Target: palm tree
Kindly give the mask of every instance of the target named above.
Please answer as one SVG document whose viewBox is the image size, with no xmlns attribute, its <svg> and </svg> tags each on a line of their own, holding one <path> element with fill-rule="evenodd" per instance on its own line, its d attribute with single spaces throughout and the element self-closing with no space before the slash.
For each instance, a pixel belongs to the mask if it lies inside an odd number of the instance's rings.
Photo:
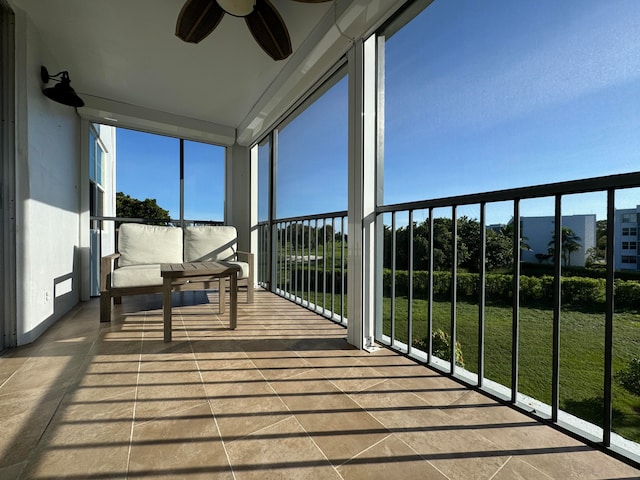
<svg viewBox="0 0 640 480">
<path fill-rule="evenodd" d="M 561 232 L 561 254 L 564 266 L 570 266 L 570 257 L 572 253 L 581 249 L 582 245 L 580 244 L 581 238 L 574 233 L 573 230 L 568 227 L 562 227 Z M 551 241 L 548 243 L 550 255 L 554 253 L 555 245 L 555 233 L 553 233 Z"/>
</svg>

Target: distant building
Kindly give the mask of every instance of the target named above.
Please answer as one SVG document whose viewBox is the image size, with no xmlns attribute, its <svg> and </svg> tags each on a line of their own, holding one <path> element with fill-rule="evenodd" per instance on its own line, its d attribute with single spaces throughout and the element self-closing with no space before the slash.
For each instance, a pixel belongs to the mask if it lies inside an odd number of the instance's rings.
<svg viewBox="0 0 640 480">
<path fill-rule="evenodd" d="M 640 226 L 638 223 L 640 216 L 640 204 L 634 208 L 628 209 L 617 209 L 615 212 L 615 219 L 614 268 L 617 270 L 639 270 L 638 249 L 638 233 Z"/>
<path fill-rule="evenodd" d="M 543 257 L 549 253 L 549 244 L 553 239 L 555 228 L 555 217 L 551 216 L 544 217 L 521 217 L 521 228 L 523 240 L 530 248 L 521 252 L 523 262 L 536 263 L 550 260 Z M 585 266 L 588 255 L 589 249 L 596 246 L 596 214 L 591 214 L 580 215 L 562 216 L 562 226 L 570 229 L 580 239 L 576 242 L 581 246 L 577 251 L 571 252 L 568 264 L 572 266 Z"/>
</svg>

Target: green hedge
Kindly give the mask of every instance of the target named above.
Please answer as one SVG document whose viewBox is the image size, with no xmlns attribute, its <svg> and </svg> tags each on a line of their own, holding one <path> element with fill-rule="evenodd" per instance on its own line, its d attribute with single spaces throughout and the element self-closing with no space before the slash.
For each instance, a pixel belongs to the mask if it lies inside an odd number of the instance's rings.
<svg viewBox="0 0 640 480">
<path fill-rule="evenodd" d="M 604 306 L 606 281 L 602 278 L 576 277 L 562 277 L 561 292 L 563 305 L 592 306 Z M 524 304 L 546 305 L 551 306 L 553 301 L 553 277 L 548 275 L 538 276 L 528 276 L 520 275 L 520 301 Z M 486 274 L 485 279 L 486 300 L 493 301 L 511 302 L 513 298 L 513 275 L 505 274 Z M 616 309 L 638 309 L 640 305 L 640 282 L 616 279 L 614 285 Z M 460 272 L 457 276 L 457 299 L 474 301 L 479 298 L 479 274 Z M 451 272 L 436 271 L 433 275 L 433 294 L 435 299 L 446 300 L 451 297 Z M 415 298 L 426 298 L 429 278 L 427 271 L 415 271 L 413 277 L 413 293 Z M 396 271 L 396 295 L 406 296 L 408 291 L 408 271 Z M 383 276 L 383 285 L 385 296 L 391 293 L 391 271 L 385 268 Z"/>
</svg>

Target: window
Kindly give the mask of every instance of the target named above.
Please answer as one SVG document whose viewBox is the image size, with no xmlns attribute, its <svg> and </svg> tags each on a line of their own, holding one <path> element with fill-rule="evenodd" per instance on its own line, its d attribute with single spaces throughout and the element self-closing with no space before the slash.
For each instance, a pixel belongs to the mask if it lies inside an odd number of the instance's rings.
<svg viewBox="0 0 640 480">
<path fill-rule="evenodd" d="M 258 147 L 258 221 L 261 222 L 269 220 L 269 211 L 270 179 L 270 175 L 271 143 L 269 139 L 265 139 Z"/>
<path fill-rule="evenodd" d="M 622 249 L 625 250 L 637 250 L 637 242 L 635 241 L 627 242 L 629 241 L 625 241 L 623 242 L 622 243 Z"/>
<path fill-rule="evenodd" d="M 622 263 L 625 264 L 637 264 L 637 256 L 624 256 L 624 254 L 621 258 Z"/>
<path fill-rule="evenodd" d="M 190 141 L 184 141 L 184 220 L 222 220 L 224 216 L 225 184 L 225 151 L 223 147 Z"/>
<path fill-rule="evenodd" d="M 622 235 L 625 236 L 637 236 L 637 228 L 635 227 L 623 227 L 622 230 Z"/>
<path fill-rule="evenodd" d="M 637 214 L 635 213 L 631 213 L 629 214 L 623 214 L 622 217 L 622 223 L 637 223 Z"/>
<path fill-rule="evenodd" d="M 104 216 L 104 165 L 106 152 L 98 137 L 95 126 L 91 125 L 89 135 L 89 153 L 90 189 L 90 216 Z"/>
<path fill-rule="evenodd" d="M 636 40 L 640 11 L 634 1 L 616 3 L 616 9 L 598 1 L 566 0 L 559 9 L 557 1 L 524 2 L 494 1 L 435 1 L 404 26 L 393 24 L 385 30 L 384 63 L 384 205 L 637 171 L 634 153 L 640 150 L 640 112 L 638 108 L 640 57 L 632 53 Z M 600 219 L 605 217 L 606 204 L 577 202 L 563 201 L 563 209 L 579 214 L 596 213 Z M 615 200 L 628 209 L 637 204 L 630 192 L 622 192 Z M 503 218 L 488 218 L 488 222 L 499 223 Z M 547 215 L 542 210 L 531 215 Z"/>
<path fill-rule="evenodd" d="M 203 221 L 222 221 L 224 217 L 225 180 L 224 147 L 118 128 L 117 133 L 117 158 L 116 191 L 140 200 L 155 199 L 158 206 L 168 211 L 171 219 L 176 220 Z M 181 197 L 181 172 L 185 194 Z M 181 143 L 184 156 L 181 160 Z"/>
<path fill-rule="evenodd" d="M 324 92 L 316 100 L 281 127 L 278 133 L 275 196 L 277 218 L 343 211 L 347 209 L 348 139 L 348 88 L 347 76 L 339 79 Z"/>
</svg>

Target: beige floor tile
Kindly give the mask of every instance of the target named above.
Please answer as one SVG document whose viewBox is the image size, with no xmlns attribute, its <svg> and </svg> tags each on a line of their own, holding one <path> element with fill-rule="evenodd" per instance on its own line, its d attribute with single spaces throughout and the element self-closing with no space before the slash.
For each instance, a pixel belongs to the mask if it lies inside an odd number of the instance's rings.
<svg viewBox="0 0 640 480">
<path fill-rule="evenodd" d="M 527 463 L 517 458 L 512 457 L 495 476 L 492 480 L 553 480 L 553 478 L 538 470 Z"/>
<path fill-rule="evenodd" d="M 373 479 L 395 475 L 412 478 L 493 478 L 497 479 L 640 478 L 640 471 L 403 357 L 383 348 L 370 353 L 355 349 L 344 342 L 347 330 L 272 294 L 258 290 L 254 304 L 239 303 L 239 327 L 233 331 L 224 326 L 229 314 L 217 315 L 217 293 L 174 295 L 175 342 L 164 343 L 161 295 L 134 296 L 115 306 L 111 323 L 99 323 L 99 299 L 78 306 L 32 345 L 12 350 L 0 357 L 0 408 L 4 413 L 0 443 L 0 478 L 16 478 L 24 468 L 22 479 L 93 478 L 252 478 Z"/>
<path fill-rule="evenodd" d="M 449 416 L 439 408 L 429 404 L 420 396 L 399 387 L 395 381 L 388 381 L 373 388 L 373 392 L 363 392 L 352 396 L 356 402 L 368 409 L 368 411 L 396 436 L 433 464 L 439 470 L 450 478 L 491 478 L 508 459 L 508 455 L 494 444 L 475 432 L 473 426 L 462 426 L 454 424 Z"/>
<path fill-rule="evenodd" d="M 198 372 L 195 369 L 187 372 L 175 372 L 149 371 L 141 373 L 138 383 L 136 401 L 136 418 L 147 418 L 163 417 L 174 412 L 197 406 L 207 401 L 207 397 Z M 195 364 L 193 361 L 188 363 Z"/>
<path fill-rule="evenodd" d="M 232 443 L 227 446 L 227 451 L 237 480 L 294 480 L 340 479 L 340 476 L 327 460 L 315 443 L 308 437 L 300 424 L 292 417 L 288 417 L 280 422 L 241 440 Z"/>
<path fill-rule="evenodd" d="M 84 358 L 83 356 L 37 356 L 24 363 L 20 369 L 4 383 L 0 389 L 0 395 L 34 389 L 42 391 L 47 388 L 59 388 L 66 387 L 72 384 L 76 379 L 81 370 Z"/>
<path fill-rule="evenodd" d="M 389 434 L 388 430 L 372 416 L 330 382 L 325 380 L 314 380 L 312 371 L 296 377 L 300 382 L 282 381 L 271 382 L 273 387 L 301 424 L 334 465 L 339 465 L 383 439 Z"/>
<path fill-rule="evenodd" d="M 61 402 L 65 392 L 65 387 L 56 389 L 34 389 L 12 393 L 0 396 L 0 412 L 2 412 L 2 419 L 0 441 L 0 467 L 5 467 L 27 460 L 33 449 L 45 431 L 56 410 Z"/>
<path fill-rule="evenodd" d="M 585 445 L 584 444 L 517 411 L 499 403 L 491 400 L 477 392 L 469 391 L 466 394 L 448 408 L 443 410 L 449 417 L 452 423 L 456 425 L 472 426 L 476 433 L 488 439 L 499 447 L 507 450 L 516 445 L 525 447 L 534 446 L 541 449 L 558 448 L 566 448 Z M 534 448 L 532 454 L 536 454 Z"/>
<path fill-rule="evenodd" d="M 445 476 L 392 434 L 380 442 L 341 466 L 337 468 L 344 480 L 386 480 L 400 474 L 403 478 L 412 479 L 435 480 L 447 480 Z"/>
<path fill-rule="evenodd" d="M 134 426 L 128 473 L 129 478 L 173 479 L 177 478 L 202 479 L 232 479 L 233 475 L 211 411 L 207 403 L 160 419 Z"/>
<path fill-rule="evenodd" d="M 207 392 L 211 407 L 215 414 L 221 434 L 225 442 L 232 442 L 252 433 L 274 424 L 291 415 L 286 406 L 274 392 L 270 385 L 262 379 L 258 378 L 253 380 L 246 380 L 226 385 L 206 385 L 205 389 Z"/>
<path fill-rule="evenodd" d="M 0 467 L 0 477 L 4 480 L 15 480 L 19 479 L 22 472 L 26 466 L 27 462 L 26 461 L 20 463 L 11 465 L 6 467 Z"/>
<path fill-rule="evenodd" d="M 532 449 L 534 454 L 529 454 L 522 459 L 542 472 L 559 480 L 570 479 L 592 480 L 599 479 L 640 479 L 640 470 L 635 469 L 585 445 L 578 445 L 571 447 L 550 448 L 543 451 L 534 447 Z"/>
<path fill-rule="evenodd" d="M 89 478 L 97 476 L 101 478 L 125 478 L 127 465 L 134 403 L 132 399 L 123 398 L 111 399 L 96 403 L 67 404 L 57 412 L 46 432 L 32 453 L 22 478 L 27 479 L 44 479 L 63 478 L 67 476 L 78 478 Z"/>
</svg>

